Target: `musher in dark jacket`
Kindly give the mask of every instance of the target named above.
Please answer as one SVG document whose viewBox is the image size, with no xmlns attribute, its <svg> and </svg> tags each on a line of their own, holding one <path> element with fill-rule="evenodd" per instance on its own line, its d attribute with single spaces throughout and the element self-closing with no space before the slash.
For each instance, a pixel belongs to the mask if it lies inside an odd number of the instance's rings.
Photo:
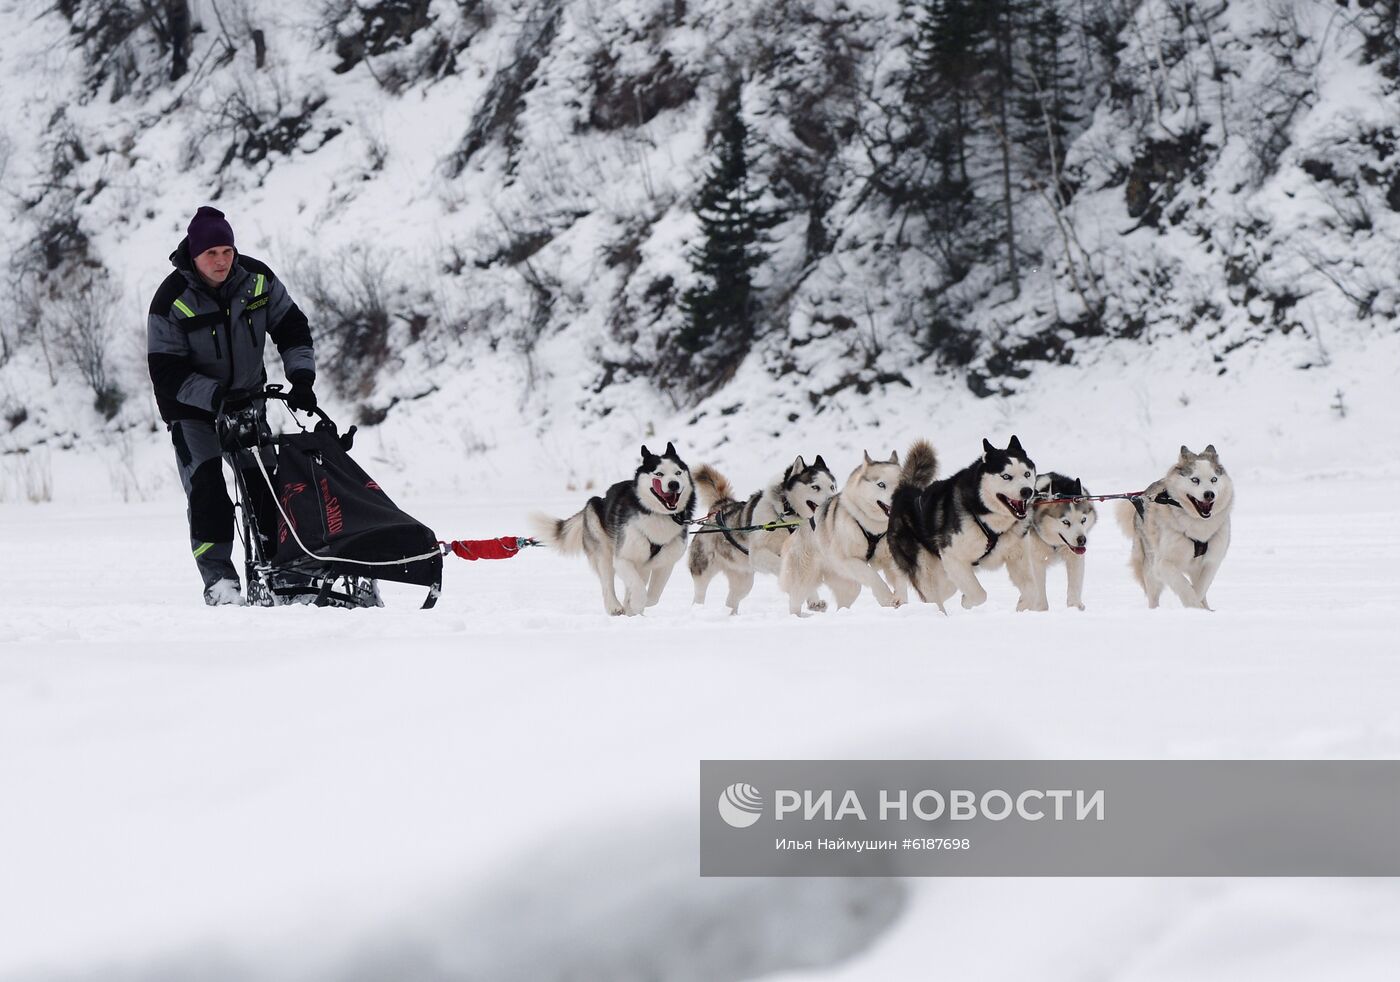
<svg viewBox="0 0 1400 982">
<path fill-rule="evenodd" d="M 204 584 L 204 600 L 210 605 L 243 604 L 237 571 L 232 561 L 234 518 L 221 467 L 221 450 L 214 423 L 228 397 L 260 392 L 266 381 L 263 359 L 264 339 L 270 336 L 279 350 L 290 389 L 288 405 L 305 412 L 316 408 L 314 355 L 308 321 L 270 269 L 264 263 L 236 251 L 232 228 L 221 211 L 200 206 L 171 259 L 175 269 L 156 291 L 148 315 L 148 363 L 159 410 L 172 435 L 181 481 L 187 496 L 192 553 Z M 263 525 L 262 534 L 271 542 L 277 516 L 264 480 L 249 452 L 245 481 Z M 262 447 L 263 458 L 271 474 L 273 456 Z"/>
</svg>

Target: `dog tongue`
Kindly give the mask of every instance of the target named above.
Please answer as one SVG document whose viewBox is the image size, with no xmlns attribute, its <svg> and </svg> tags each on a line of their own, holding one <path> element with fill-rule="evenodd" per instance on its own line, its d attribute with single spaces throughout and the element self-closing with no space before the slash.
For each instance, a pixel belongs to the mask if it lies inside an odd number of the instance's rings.
<svg viewBox="0 0 1400 982">
<path fill-rule="evenodd" d="M 673 508 L 678 500 L 679 496 L 679 492 L 667 492 L 662 489 L 660 478 L 654 478 L 653 483 L 653 492 L 659 498 L 669 507 Z"/>
<path fill-rule="evenodd" d="M 1086 552 L 1086 547 L 1079 547 L 1071 546 L 1072 551 L 1077 555 L 1084 555 Z"/>
</svg>

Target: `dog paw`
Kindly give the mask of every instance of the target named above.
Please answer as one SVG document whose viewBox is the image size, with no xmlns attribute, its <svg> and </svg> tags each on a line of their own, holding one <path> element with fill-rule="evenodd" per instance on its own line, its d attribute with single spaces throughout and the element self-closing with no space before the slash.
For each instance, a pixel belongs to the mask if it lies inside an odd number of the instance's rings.
<svg viewBox="0 0 1400 982">
<path fill-rule="evenodd" d="M 826 611 L 828 606 L 825 600 L 807 601 L 807 609 L 812 612 L 822 613 Z"/>
<path fill-rule="evenodd" d="M 609 605 L 605 608 L 608 615 L 613 616 L 621 616 L 624 614 L 624 610 L 620 605 L 616 606 Z"/>
<path fill-rule="evenodd" d="M 986 602 L 985 594 L 982 598 L 974 598 L 964 595 L 961 600 L 961 604 L 964 609 L 972 609 Z"/>
<path fill-rule="evenodd" d="M 1082 602 L 1077 604 L 1073 603 L 1068 605 L 1070 608 L 1075 609 L 1082 611 L 1086 609 L 1085 605 Z"/>
</svg>

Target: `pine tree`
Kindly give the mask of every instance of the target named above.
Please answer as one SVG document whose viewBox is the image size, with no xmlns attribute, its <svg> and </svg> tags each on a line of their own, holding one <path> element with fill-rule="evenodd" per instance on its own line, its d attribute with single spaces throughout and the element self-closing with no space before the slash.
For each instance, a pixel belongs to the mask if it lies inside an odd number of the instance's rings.
<svg viewBox="0 0 1400 982">
<path fill-rule="evenodd" d="M 978 123 L 978 107 L 972 87 L 983 68 L 988 37 L 983 0 L 922 0 L 904 97 L 908 129 L 907 146 L 900 149 L 900 170 L 906 185 L 900 189 L 905 202 L 912 205 L 922 217 L 930 245 L 942 258 L 949 281 L 961 280 L 984 250 L 986 218 L 978 201 L 968 167 Z"/>
<path fill-rule="evenodd" d="M 984 0 L 924 0 L 911 61 L 911 82 L 907 95 L 909 101 L 924 111 L 931 130 L 946 147 L 941 155 L 947 163 L 956 163 L 956 173 L 944 174 L 944 181 L 968 184 L 967 160 L 976 109 L 970 93 L 974 81 L 983 70 L 984 52 L 988 39 Z"/>
<path fill-rule="evenodd" d="M 687 321 L 677 335 L 678 357 L 689 361 L 680 372 L 698 392 L 708 392 L 727 379 L 746 355 L 756 334 L 756 308 L 753 292 L 753 274 L 766 258 L 763 233 L 775 223 L 773 217 L 764 213 L 749 180 L 749 134 L 742 115 L 741 84 L 735 80 L 720 97 L 712 140 L 714 157 L 698 197 L 696 209 L 701 228 L 701 238 L 689 257 L 698 282 L 683 295 L 680 305 Z"/>
<path fill-rule="evenodd" d="M 1020 49 L 1024 54 L 1017 68 L 1019 90 L 1016 105 L 1019 128 L 1018 140 L 1026 150 L 1026 164 L 1031 168 L 1033 183 L 1048 187 L 1063 169 L 1065 146 L 1069 131 L 1079 120 L 1070 97 L 1074 87 L 1068 26 L 1055 0 L 1021 0 L 1023 28 Z M 1061 187 L 1058 196 L 1064 197 Z"/>
</svg>

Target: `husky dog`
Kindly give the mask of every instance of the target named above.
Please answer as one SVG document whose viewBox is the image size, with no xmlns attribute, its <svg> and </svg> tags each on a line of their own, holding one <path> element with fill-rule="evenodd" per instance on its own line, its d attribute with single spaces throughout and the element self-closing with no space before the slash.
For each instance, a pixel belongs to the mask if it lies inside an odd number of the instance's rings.
<svg viewBox="0 0 1400 982">
<path fill-rule="evenodd" d="M 1046 592 L 1046 571 L 1051 564 L 1064 562 L 1067 572 L 1067 605 L 1083 611 L 1082 591 L 1088 535 L 1096 523 L 1098 513 L 1091 501 L 1057 501 L 1053 503 L 1034 504 L 1031 532 L 1018 540 L 1026 553 L 1024 563 L 1015 563 L 1008 557 L 1008 570 L 1025 567 L 1030 577 L 1030 592 L 1021 596 L 1017 610 L 1049 610 Z M 1052 472 L 1038 476 L 1036 486 L 1038 496 L 1051 499 L 1088 497 L 1080 480 Z"/>
<path fill-rule="evenodd" d="M 862 464 L 853 471 L 841 491 L 821 504 L 814 518 L 790 537 L 783 551 L 779 585 L 788 594 L 791 613 L 800 614 L 804 598 L 810 598 L 822 581 L 830 587 L 839 608 L 850 607 L 863 586 L 869 587 L 881 606 L 899 606 L 905 602 L 908 588 L 891 559 L 885 535 L 888 526 L 890 501 L 899 478 L 900 468 L 897 452 L 887 461 L 874 461 L 866 451 Z M 891 582 L 881 579 L 882 570 Z"/>
<path fill-rule="evenodd" d="M 755 570 L 776 576 L 780 572 L 782 551 L 795 527 L 764 531 L 742 532 L 729 530 L 780 521 L 809 521 L 821 505 L 836 492 L 836 481 L 820 454 L 809 466 L 800 455 L 771 486 L 750 496 L 746 501 L 735 500 L 729 481 L 711 466 L 702 464 L 693 474 L 699 508 L 721 531 L 709 531 L 696 536 L 689 550 L 689 567 L 695 586 L 694 603 L 703 604 L 710 581 L 722 571 L 730 585 L 726 603 L 733 613 L 752 589 Z M 808 598 L 809 608 L 822 609 L 825 605 L 814 591 Z"/>
<path fill-rule="evenodd" d="M 564 554 L 585 553 L 601 584 L 604 608 L 610 615 L 637 615 L 657 603 L 678 559 L 684 554 L 688 527 L 694 508 L 693 483 L 689 469 L 669 442 L 664 453 L 658 456 L 642 446 L 640 464 L 632 480 L 614 483 L 603 497 L 592 496 L 581 511 L 564 520 L 537 514 L 531 517 L 539 538 Z M 620 604 L 615 593 L 614 574 L 621 577 L 626 592 Z"/>
<path fill-rule="evenodd" d="M 1016 435 L 1004 451 L 984 439 L 984 454 L 969 466 L 947 478 L 935 481 L 936 455 L 927 441 L 920 440 L 910 448 L 891 507 L 889 546 L 896 564 L 923 600 L 940 606 L 956 591 L 961 591 L 964 609 L 984 604 L 988 596 L 975 575 L 975 568 L 994 568 L 1006 562 L 1014 583 L 1026 594 L 1030 576 L 1024 550 L 1018 541 L 1029 529 L 1027 514 L 1036 483 L 1035 465 L 1026 455 Z"/>
<path fill-rule="evenodd" d="M 1178 460 L 1165 477 L 1149 486 L 1141 498 L 1125 504 L 1119 509 L 1120 522 L 1133 541 L 1131 561 L 1133 572 L 1146 593 L 1149 608 L 1157 608 L 1164 585 L 1176 593 L 1186 607 L 1209 609 L 1207 592 L 1229 547 L 1233 489 L 1231 479 L 1220 463 L 1213 444 L 1197 455 L 1182 445 Z"/>
</svg>

